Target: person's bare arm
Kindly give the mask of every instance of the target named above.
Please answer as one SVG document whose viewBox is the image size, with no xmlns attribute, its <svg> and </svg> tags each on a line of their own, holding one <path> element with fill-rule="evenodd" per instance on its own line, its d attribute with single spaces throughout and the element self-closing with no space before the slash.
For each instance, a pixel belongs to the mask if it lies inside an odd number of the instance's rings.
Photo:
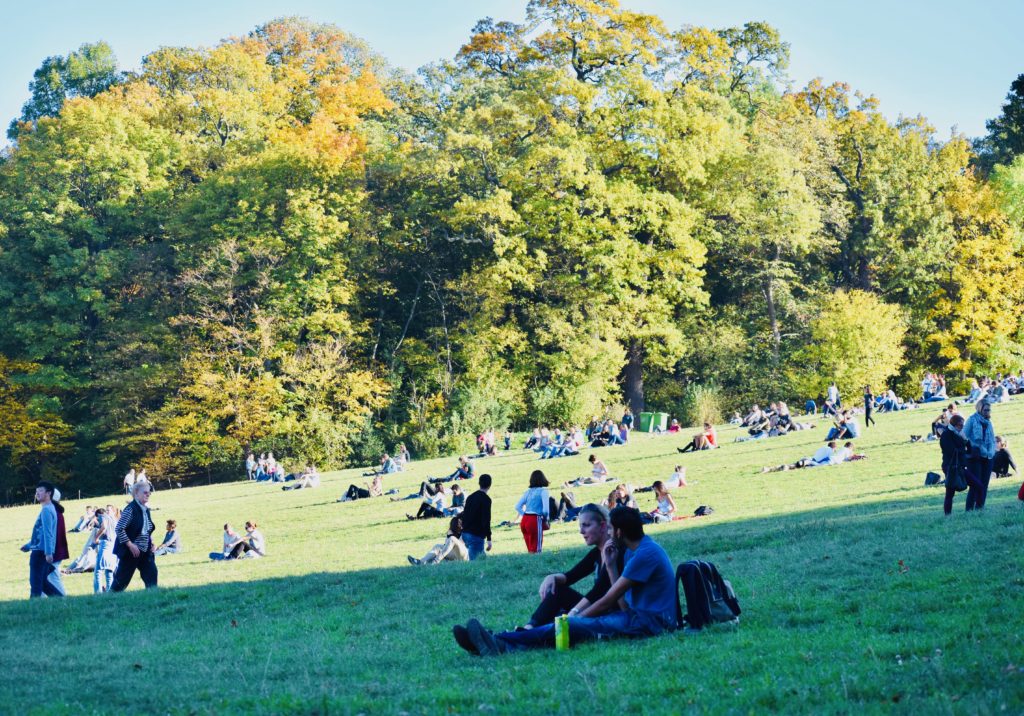
<svg viewBox="0 0 1024 716">
<path fill-rule="evenodd" d="M 582 611 L 578 616 L 585 617 L 596 616 L 604 613 L 617 605 L 621 605 L 620 599 L 624 597 L 625 593 L 634 585 L 634 581 L 621 577 L 614 582 L 609 590 L 605 595 Z"/>
</svg>

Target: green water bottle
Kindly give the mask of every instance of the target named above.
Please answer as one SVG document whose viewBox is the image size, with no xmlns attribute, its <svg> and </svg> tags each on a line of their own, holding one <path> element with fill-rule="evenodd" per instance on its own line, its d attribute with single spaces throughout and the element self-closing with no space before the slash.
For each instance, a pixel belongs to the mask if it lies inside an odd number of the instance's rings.
<svg viewBox="0 0 1024 716">
<path fill-rule="evenodd" d="M 560 615 L 555 618 L 555 642 L 556 650 L 562 651 L 570 649 L 570 642 L 568 616 L 564 615 Z"/>
</svg>

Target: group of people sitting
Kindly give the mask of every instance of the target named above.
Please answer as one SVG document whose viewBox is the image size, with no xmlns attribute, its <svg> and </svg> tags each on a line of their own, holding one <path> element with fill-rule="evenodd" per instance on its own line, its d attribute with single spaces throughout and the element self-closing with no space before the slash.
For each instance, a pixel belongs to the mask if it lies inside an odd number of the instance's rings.
<svg viewBox="0 0 1024 716">
<path fill-rule="evenodd" d="M 793 419 L 788 406 L 784 401 L 772 402 L 767 409 L 761 409 L 758 404 L 753 405 L 751 410 L 744 416 L 734 415 L 732 423 L 746 429 L 748 435 L 736 437 L 736 442 L 740 442 L 784 435 L 790 432 L 815 428 L 815 424 L 799 422 Z"/>
<path fill-rule="evenodd" d="M 476 443 L 478 452 L 476 457 L 480 458 L 498 455 L 498 450 L 496 440 L 496 436 L 494 428 L 491 428 L 479 434 L 476 439 Z M 513 437 L 511 430 L 506 430 L 503 441 L 505 451 L 510 450 Z"/>
<path fill-rule="evenodd" d="M 257 459 L 253 453 L 248 454 L 245 464 L 247 479 L 258 481 L 263 481 L 284 482 L 286 477 L 286 473 L 283 465 L 278 462 L 274 456 L 273 452 L 261 454 Z"/>
<path fill-rule="evenodd" d="M 1004 376 L 998 373 L 995 378 L 983 377 L 979 379 L 972 379 L 970 392 L 965 401 L 972 404 L 979 400 L 984 399 L 991 403 L 1001 403 L 1008 402 L 1011 395 L 1016 395 L 1024 392 L 1024 370 L 1015 376 L 1011 374 Z"/>
<path fill-rule="evenodd" d="M 246 521 L 245 526 L 245 535 L 240 535 L 228 524 L 224 525 L 222 552 L 211 552 L 209 556 L 211 560 L 219 561 L 246 558 L 257 558 L 266 556 L 266 540 L 255 521 Z"/>
</svg>

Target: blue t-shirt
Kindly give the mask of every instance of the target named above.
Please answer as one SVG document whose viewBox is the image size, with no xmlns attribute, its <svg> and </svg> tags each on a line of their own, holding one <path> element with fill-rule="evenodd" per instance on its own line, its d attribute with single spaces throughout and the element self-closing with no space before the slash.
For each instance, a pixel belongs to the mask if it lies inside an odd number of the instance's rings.
<svg viewBox="0 0 1024 716">
<path fill-rule="evenodd" d="M 630 608 L 653 617 L 666 625 L 674 623 L 676 616 L 676 593 L 675 576 L 672 564 L 665 550 L 646 534 L 635 550 L 625 550 L 625 566 L 621 576 L 635 583 L 626 594 L 626 601 Z"/>
</svg>

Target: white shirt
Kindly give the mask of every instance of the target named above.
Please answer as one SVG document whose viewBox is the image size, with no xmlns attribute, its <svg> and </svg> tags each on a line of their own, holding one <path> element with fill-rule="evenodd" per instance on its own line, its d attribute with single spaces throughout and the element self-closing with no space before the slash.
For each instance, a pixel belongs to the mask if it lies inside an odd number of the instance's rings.
<svg viewBox="0 0 1024 716">
<path fill-rule="evenodd" d="M 817 450 L 811 459 L 812 462 L 819 465 L 828 463 L 833 454 L 833 449 L 826 445 Z"/>
</svg>

